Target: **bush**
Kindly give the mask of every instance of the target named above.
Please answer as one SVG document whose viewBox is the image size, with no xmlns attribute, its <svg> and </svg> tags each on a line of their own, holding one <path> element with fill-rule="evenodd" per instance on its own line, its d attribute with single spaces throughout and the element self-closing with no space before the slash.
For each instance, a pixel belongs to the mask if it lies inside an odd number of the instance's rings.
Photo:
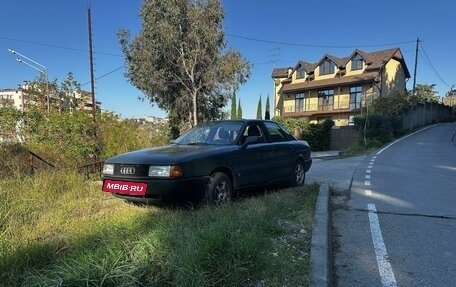
<svg viewBox="0 0 456 287">
<path fill-rule="evenodd" d="M 383 144 L 388 142 L 404 133 L 402 126 L 402 118 L 399 116 L 391 116 L 375 114 L 372 114 L 367 117 L 365 116 L 357 116 L 354 120 L 355 128 L 359 131 L 361 135 L 365 135 L 365 140 L 371 140 L 378 143 Z"/>
<path fill-rule="evenodd" d="M 303 130 L 303 138 L 308 142 L 311 147 L 312 151 L 316 151 L 329 150 L 331 141 L 330 131 L 333 125 L 334 125 L 334 121 L 330 120 L 325 120 L 315 124 L 310 124 L 308 130 Z"/>
<path fill-rule="evenodd" d="M 273 120 L 277 122 L 283 126 L 289 132 L 294 135 L 296 133 L 297 129 L 301 131 L 303 131 L 309 129 L 310 124 L 308 120 L 305 118 L 289 118 L 275 117 Z"/>
<path fill-rule="evenodd" d="M 314 124 L 309 123 L 308 119 L 304 118 L 294 119 L 296 118 L 287 118 L 275 117 L 274 120 L 280 124 L 288 131 L 292 134 L 296 136 L 298 130 L 300 134 L 297 138 L 302 139 L 307 141 L 313 151 L 317 151 L 326 150 L 330 149 L 330 131 L 333 125 L 334 125 L 334 121 L 327 119 L 321 122 Z"/>
<path fill-rule="evenodd" d="M 64 112 L 51 111 L 50 115 L 37 108 L 32 107 L 21 115 L 19 119 L 15 119 L 16 129 L 9 129 L 7 133 L 3 134 L 3 146 L 1 166 L 7 175 L 13 169 L 22 174 L 26 174 L 28 166 L 28 151 L 31 151 L 58 168 L 74 168 L 99 161 L 120 153 L 148 147 L 160 146 L 169 143 L 167 125 L 143 125 L 131 120 L 122 120 L 116 115 L 110 113 L 98 115 L 95 121 L 91 112 L 84 111 Z M 22 144 L 6 146 L 8 139 L 20 139 Z M 6 114 L 7 108 L 0 108 L 0 116 L 6 124 Z M 22 165 L 13 167 L 12 163 L 21 163 Z"/>
<path fill-rule="evenodd" d="M 26 137 L 25 146 L 29 149 L 55 165 L 61 167 L 75 167 L 84 164 L 89 160 L 98 156 L 99 152 L 99 145 L 97 141 L 97 128 L 94 124 L 91 114 L 84 111 L 78 111 L 71 113 L 52 114 L 48 117 L 36 117 L 31 126 L 30 121 L 27 127 L 29 132 Z"/>
<path fill-rule="evenodd" d="M 130 120 L 121 120 L 115 115 L 111 114 L 107 114 L 102 117 L 99 126 L 99 135 L 101 147 L 101 152 L 100 157 L 105 159 L 117 154 L 148 147 L 162 146 L 169 143 L 168 129 L 168 125 L 164 124 L 160 125 L 140 125 Z"/>
</svg>

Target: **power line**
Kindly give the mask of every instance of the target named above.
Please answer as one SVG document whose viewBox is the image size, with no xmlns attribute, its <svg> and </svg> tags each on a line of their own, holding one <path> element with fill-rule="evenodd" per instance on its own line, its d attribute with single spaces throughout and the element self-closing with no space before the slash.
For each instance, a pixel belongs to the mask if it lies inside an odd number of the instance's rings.
<svg viewBox="0 0 456 287">
<path fill-rule="evenodd" d="M 227 33 L 226 35 L 230 37 L 252 41 L 267 43 L 278 44 L 282 45 L 303 47 L 322 48 L 360 48 L 375 47 L 390 46 L 408 44 L 416 42 L 414 41 L 406 41 L 400 42 L 379 44 L 363 45 L 328 45 L 312 44 L 298 43 L 277 41 L 250 37 L 238 35 Z M 88 50 L 84 49 L 70 47 L 51 44 L 39 42 L 24 40 L 0 36 L 0 39 L 42 46 L 47 47 L 62 49 L 81 52 L 88 52 Z M 122 55 L 118 54 L 103 52 L 94 52 L 96 54 L 119 57 L 123 57 Z"/>
<path fill-rule="evenodd" d="M 285 42 L 269 40 L 243 36 L 231 34 L 227 33 L 226 35 L 230 37 L 247 40 L 252 41 L 267 43 L 284 45 L 291 46 L 305 47 L 320 48 L 361 48 L 372 47 L 391 46 L 407 44 L 413 43 L 416 41 L 406 41 L 402 42 L 390 43 L 370 45 L 327 45 L 307 44 L 299 43 Z"/>
<path fill-rule="evenodd" d="M 88 53 L 89 51 L 85 49 L 82 49 L 69 47 L 57 45 L 31 41 L 18 39 L 10 38 L 2 36 L 0 36 L 0 39 L 17 42 L 35 45 L 47 47 L 62 49 L 67 50 L 82 52 Z M 119 57 L 123 57 L 122 55 L 118 54 L 109 53 L 103 52 L 93 52 L 96 54 L 110 56 Z"/>
<path fill-rule="evenodd" d="M 443 80 L 443 79 L 437 71 L 427 55 L 427 54 L 424 49 L 420 41 L 420 46 L 424 56 L 427 62 L 427 63 L 432 69 L 441 82 L 448 87 L 452 87 L 448 83 Z"/>
<path fill-rule="evenodd" d="M 100 76 L 94 79 L 97 80 L 98 80 L 107 76 L 125 67 L 125 65 L 122 66 L 117 68 Z M 84 86 L 89 84 L 91 83 L 90 81 L 88 82 L 81 85 L 82 86 Z"/>
<path fill-rule="evenodd" d="M 88 52 L 88 50 L 69 47 L 62 46 L 51 44 L 44 43 L 17 39 L 0 36 L 0 39 L 4 39 L 5 40 L 18 42 L 36 45 L 55 48 L 68 50 L 82 52 Z M 98 80 L 107 76 L 125 67 L 124 65 L 120 67 L 119 67 L 96 78 L 95 80 Z M 95 54 L 111 56 L 119 57 L 123 57 L 122 55 L 109 53 L 99 52 L 94 52 Z M 83 86 L 90 84 L 90 82 L 80 85 Z"/>
</svg>

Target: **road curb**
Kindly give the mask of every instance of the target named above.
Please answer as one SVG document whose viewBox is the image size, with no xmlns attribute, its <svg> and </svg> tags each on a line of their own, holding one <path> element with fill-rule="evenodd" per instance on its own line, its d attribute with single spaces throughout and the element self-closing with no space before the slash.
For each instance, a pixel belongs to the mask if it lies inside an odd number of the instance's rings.
<svg viewBox="0 0 456 287">
<path fill-rule="evenodd" d="M 323 182 L 320 187 L 316 205 L 311 243 L 310 262 L 311 266 L 310 287 L 325 287 L 332 286 L 332 282 L 331 245 L 331 231 L 330 220 L 331 216 L 330 201 L 331 196 L 330 195 L 329 185 Z"/>
</svg>

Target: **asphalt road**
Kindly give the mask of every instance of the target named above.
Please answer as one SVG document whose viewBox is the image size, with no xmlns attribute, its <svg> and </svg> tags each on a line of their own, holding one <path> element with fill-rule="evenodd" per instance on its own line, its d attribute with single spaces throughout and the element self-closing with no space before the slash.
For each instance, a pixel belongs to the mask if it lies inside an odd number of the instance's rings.
<svg viewBox="0 0 456 287">
<path fill-rule="evenodd" d="M 351 188 L 335 207 L 332 214 L 334 243 L 334 281 L 336 286 L 456 286 L 456 123 L 434 125 L 408 136 L 377 152 L 362 159 L 354 171 Z"/>
</svg>

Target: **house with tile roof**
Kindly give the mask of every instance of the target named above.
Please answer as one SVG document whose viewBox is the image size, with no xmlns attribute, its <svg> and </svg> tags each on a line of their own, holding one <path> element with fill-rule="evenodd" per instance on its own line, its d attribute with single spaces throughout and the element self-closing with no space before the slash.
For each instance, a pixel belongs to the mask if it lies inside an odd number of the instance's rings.
<svg viewBox="0 0 456 287">
<path fill-rule="evenodd" d="M 352 125 L 354 116 L 361 114 L 362 108 L 366 106 L 373 98 L 387 96 L 395 92 L 406 92 L 406 81 L 411 77 L 404 59 L 399 47 L 375 52 L 365 52 L 356 48 L 348 57 L 340 58 L 326 54 L 316 63 L 310 63 L 303 61 L 298 61 L 294 67 L 273 69 L 272 78 L 274 82 L 274 115 L 286 118 L 292 117 L 297 118 L 306 117 L 312 122 L 317 122 L 324 119 L 332 119 L 338 127 Z"/>
</svg>

